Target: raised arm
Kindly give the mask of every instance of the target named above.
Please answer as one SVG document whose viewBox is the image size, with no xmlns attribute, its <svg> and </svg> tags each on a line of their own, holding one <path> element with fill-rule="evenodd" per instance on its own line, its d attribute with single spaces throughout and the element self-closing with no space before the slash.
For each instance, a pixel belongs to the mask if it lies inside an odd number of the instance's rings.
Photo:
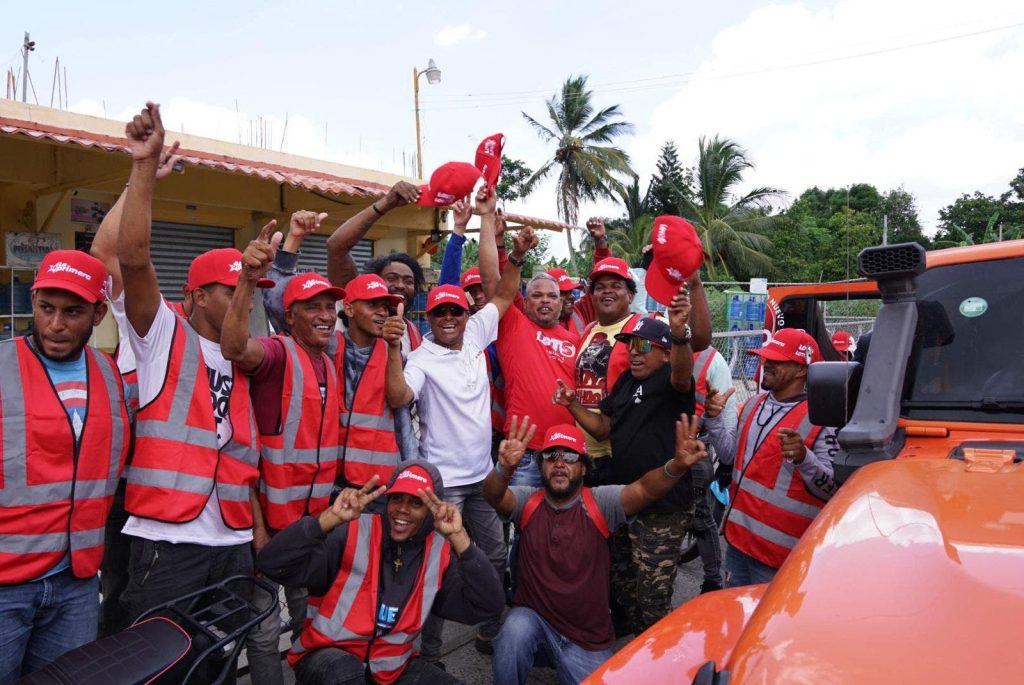
<svg viewBox="0 0 1024 685">
<path fill-rule="evenodd" d="M 277 246 L 281 241 L 281 233 L 271 234 L 276 225 L 276 221 L 272 220 L 265 225 L 256 239 L 250 242 L 242 256 L 242 272 L 230 302 L 222 325 L 221 336 L 221 350 L 224 357 L 235 364 L 244 372 L 252 372 L 260 365 L 265 355 L 264 347 L 250 336 L 249 327 L 249 316 L 252 305 L 252 296 L 257 283 L 267 272 L 274 259 Z"/>
<path fill-rule="evenodd" d="M 391 188 L 384 198 L 376 200 L 368 207 L 362 210 L 342 224 L 327 240 L 328 270 L 328 278 L 334 285 L 343 287 L 358 274 L 358 269 L 351 255 L 351 251 L 365 235 L 377 220 L 393 209 L 417 202 L 420 194 L 419 187 L 407 182 L 401 181 Z"/>
<path fill-rule="evenodd" d="M 487 475 L 483 485 L 483 495 L 485 499 L 500 516 L 508 517 L 515 508 L 515 497 L 508 489 L 509 483 L 536 431 L 536 425 L 530 423 L 529 416 L 522 417 L 521 423 L 518 416 L 512 415 L 508 435 L 499 445 L 497 462 L 494 469 Z"/>
<path fill-rule="evenodd" d="M 125 292 L 125 310 L 128 321 L 137 335 L 145 338 L 162 303 L 157 276 L 150 256 L 151 236 L 152 204 L 157 171 L 165 135 L 158 105 L 148 101 L 146 107 L 126 125 L 127 144 L 132 156 L 132 166 L 123 206 L 118 239 L 118 258 L 123 281 L 131 287 Z"/>
<path fill-rule="evenodd" d="M 675 339 L 685 339 L 686 328 L 691 310 L 690 296 L 687 287 L 683 285 L 673 298 L 667 312 L 673 341 L 670 353 L 670 381 L 674 389 L 681 393 L 689 392 L 692 384 L 693 364 L 694 356 L 690 343 L 676 343 Z"/>
<path fill-rule="evenodd" d="M 558 386 L 552 398 L 553 403 L 567 408 L 579 425 L 596 440 L 601 441 L 609 438 L 611 427 L 611 419 L 602 413 L 594 412 L 582 406 L 578 400 L 576 393 L 560 379 L 556 379 Z"/>
<path fill-rule="evenodd" d="M 409 404 L 414 398 L 414 391 L 407 385 L 404 374 L 401 347 L 402 338 L 406 331 L 406 324 L 404 318 L 404 303 L 398 303 L 396 310 L 396 314 L 387 318 L 383 326 L 383 336 L 388 346 L 388 353 L 386 367 L 385 390 L 389 405 L 393 408 L 403 407 Z"/>
<path fill-rule="evenodd" d="M 662 466 L 650 470 L 639 479 L 628 485 L 621 491 L 621 500 L 624 511 L 628 516 L 637 513 L 653 502 L 667 495 L 691 466 L 701 459 L 707 458 L 707 452 L 703 443 L 696 439 L 697 419 L 681 415 L 675 426 L 676 434 L 674 455 Z"/>
<path fill-rule="evenodd" d="M 118 256 L 118 241 L 120 225 L 122 219 L 123 207 L 128 185 L 100 223 L 90 248 L 90 253 L 103 262 L 111 279 L 110 297 L 116 299 L 124 288 Z M 180 143 L 176 141 L 162 154 L 156 174 L 157 181 L 167 176 L 180 162 L 181 156 L 176 154 Z"/>
<path fill-rule="evenodd" d="M 690 314 L 690 323 L 692 331 L 691 350 L 698 352 L 703 351 L 711 344 L 712 328 L 710 311 L 699 270 L 685 281 L 689 289 L 692 308 Z"/>
<path fill-rule="evenodd" d="M 467 199 L 456 201 L 453 206 L 453 231 L 447 242 L 438 279 L 438 285 L 460 285 L 463 248 L 466 241 L 465 235 L 469 221 L 472 215 L 472 208 Z"/>
<path fill-rule="evenodd" d="M 519 293 L 522 265 L 529 251 L 536 247 L 539 241 L 532 229 L 527 227 L 516 234 L 513 239 L 514 246 L 508 262 L 505 266 L 495 287 L 489 289 L 489 282 L 483 279 L 483 271 L 481 266 L 481 277 L 488 297 L 487 301 L 497 307 L 500 316 L 504 314 L 512 304 Z M 498 261 L 496 228 L 499 218 L 496 213 L 496 197 L 492 189 L 483 188 L 477 195 L 475 210 L 481 217 L 480 241 L 482 253 L 484 241 L 488 244 L 488 253 L 495 255 L 495 264 Z"/>
<path fill-rule="evenodd" d="M 274 282 L 274 286 L 262 290 L 264 309 L 275 332 L 280 333 L 290 331 L 284 320 L 283 295 L 287 284 L 296 273 L 300 247 L 305 237 L 315 232 L 323 220 L 327 218 L 329 214 L 306 210 L 298 210 L 291 215 L 289 229 L 281 247 L 277 250 L 272 266 L 265 276 Z"/>
</svg>

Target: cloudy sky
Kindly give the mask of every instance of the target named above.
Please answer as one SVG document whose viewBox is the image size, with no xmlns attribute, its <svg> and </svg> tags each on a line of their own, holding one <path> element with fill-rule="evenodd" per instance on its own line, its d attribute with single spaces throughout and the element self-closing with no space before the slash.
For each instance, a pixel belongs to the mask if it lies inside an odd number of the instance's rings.
<svg viewBox="0 0 1024 685">
<path fill-rule="evenodd" d="M 471 160 L 477 141 L 498 130 L 507 136 L 506 153 L 536 168 L 552 153 L 523 122 L 521 111 L 543 118 L 544 103 L 570 74 L 588 74 L 599 106 L 618 104 L 637 132 L 623 142 L 645 184 L 664 140 L 676 141 L 685 164 L 693 163 L 699 136 L 719 134 L 740 142 L 757 166 L 748 183 L 781 187 L 794 197 L 811 185 L 838 187 L 866 181 L 884 190 L 902 185 L 916 196 L 925 228 L 935 227 L 938 210 L 965 192 L 1001 193 L 1024 162 L 1024 5 L 1015 0 L 815 0 L 769 3 L 742 0 L 726 3 L 525 0 L 491 7 L 490 3 L 194 2 L 154 5 L 67 2 L 6 4 L 0 37 L 0 69 L 19 68 L 23 31 L 38 43 L 30 67 L 39 103 L 49 106 L 55 57 L 66 68 L 70 109 L 124 119 L 150 98 L 162 103 L 169 128 L 239 142 L 250 142 L 251 121 L 265 121 L 266 147 L 400 173 L 412 169 L 415 143 L 411 72 L 433 58 L 443 73 L 440 85 L 420 83 L 425 168 L 456 159 Z M 547 186 L 513 210 L 538 216 L 555 216 L 553 189 Z M 581 213 L 619 214 L 611 204 L 581 209 Z"/>
</svg>

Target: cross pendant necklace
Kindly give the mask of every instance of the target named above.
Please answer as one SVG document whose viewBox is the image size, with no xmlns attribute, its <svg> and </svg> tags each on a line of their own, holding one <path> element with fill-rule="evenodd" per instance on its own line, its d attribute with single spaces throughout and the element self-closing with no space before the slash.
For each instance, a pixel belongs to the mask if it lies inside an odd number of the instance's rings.
<svg viewBox="0 0 1024 685">
<path fill-rule="evenodd" d="M 402 566 L 403 564 L 401 557 L 401 547 L 397 547 L 397 557 L 393 560 L 394 572 L 397 574 Z"/>
</svg>

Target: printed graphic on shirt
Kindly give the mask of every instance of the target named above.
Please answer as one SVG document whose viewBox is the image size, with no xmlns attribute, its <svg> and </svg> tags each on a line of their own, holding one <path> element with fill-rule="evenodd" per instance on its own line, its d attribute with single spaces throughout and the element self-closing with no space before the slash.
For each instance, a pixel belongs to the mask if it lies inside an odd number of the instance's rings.
<svg viewBox="0 0 1024 685">
<path fill-rule="evenodd" d="M 574 359 L 577 353 L 577 348 L 572 342 L 548 336 L 538 329 L 535 339 L 538 343 L 545 347 L 549 357 L 557 361 L 561 362 Z"/>
<path fill-rule="evenodd" d="M 577 394 L 580 404 L 585 407 L 597 409 L 605 394 L 605 388 L 610 356 L 612 348 L 612 343 L 604 332 L 599 332 L 594 334 L 586 348 L 580 353 L 576 370 Z"/>
<path fill-rule="evenodd" d="M 233 378 L 231 374 L 222 374 L 215 369 L 207 367 L 211 395 L 216 423 L 218 427 L 228 417 L 230 396 L 233 383 Z"/>
<path fill-rule="evenodd" d="M 378 614 L 376 624 L 379 629 L 386 630 L 390 630 L 396 622 L 400 611 L 400 607 L 389 606 L 381 604 L 378 610 Z"/>
<path fill-rule="evenodd" d="M 87 400 L 87 386 L 85 382 L 71 381 L 59 382 L 54 384 L 55 389 L 68 414 L 76 439 L 80 438 L 85 419 Z"/>
</svg>

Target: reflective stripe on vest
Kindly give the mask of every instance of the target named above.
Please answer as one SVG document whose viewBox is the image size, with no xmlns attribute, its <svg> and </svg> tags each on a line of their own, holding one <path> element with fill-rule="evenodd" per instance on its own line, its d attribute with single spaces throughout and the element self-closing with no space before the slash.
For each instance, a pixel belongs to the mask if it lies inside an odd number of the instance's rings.
<svg viewBox="0 0 1024 685">
<path fill-rule="evenodd" d="M 751 430 L 754 419 L 768 394 L 764 393 L 752 401 L 748 401 L 740 414 L 735 470 L 741 477 L 735 478 L 730 493 L 732 504 L 725 524 L 726 540 L 742 552 L 774 568 L 779 568 L 793 547 L 825 503 L 807 490 L 795 464 L 784 460 L 776 434 L 779 428 L 790 428 L 800 434 L 809 451 L 822 430 L 809 422 L 806 401 L 802 401 L 762 428 Z M 759 429 L 763 433 L 760 446 L 753 444 Z"/>
<path fill-rule="evenodd" d="M 695 382 L 695 416 L 699 416 L 703 415 L 708 390 L 707 379 L 707 375 L 711 364 L 718 351 L 710 345 L 704 350 L 694 355 L 693 369 L 697 370 Z"/>
<path fill-rule="evenodd" d="M 139 410 L 136 426 L 136 441 L 132 464 L 129 468 L 125 507 L 132 515 L 173 523 L 188 522 L 198 517 L 216 486 L 223 522 L 232 529 L 244 530 L 253 526 L 250 489 L 256 486 L 259 442 L 249 396 L 247 378 L 235 368 L 228 403 L 228 414 L 232 435 L 224 446 L 220 448 L 208 376 L 198 335 L 190 325 L 176 317 L 164 385 L 157 397 Z"/>
<path fill-rule="evenodd" d="M 568 321 L 567 329 L 582 339 L 588 326 L 588 322 L 574 306 L 571 316 Z"/>
<path fill-rule="evenodd" d="M 410 344 L 410 351 L 417 349 L 422 343 L 423 338 L 422 334 L 416 325 L 407 319 L 405 321 Z"/>
<path fill-rule="evenodd" d="M 400 612 L 392 630 L 378 636 L 376 624 L 383 522 L 380 516 L 364 515 L 350 524 L 340 570 L 331 587 L 322 597 L 310 597 L 307 607 L 307 619 L 299 639 L 294 642 L 287 658 L 293 667 L 307 652 L 326 647 L 335 647 L 355 655 L 367 664 L 376 682 L 387 684 L 394 682 L 401 674 L 413 653 L 413 644 L 430 612 L 450 559 L 450 545 L 434 531 L 427 535 L 423 558 L 412 592 Z"/>
<path fill-rule="evenodd" d="M 77 446 L 66 408 L 59 398 L 43 364 L 24 337 L 0 343 L 0 411 L 2 415 L 2 472 L 0 476 L 0 584 L 14 584 L 34 580 L 56 566 L 70 550 L 72 574 L 82 579 L 95 576 L 103 556 L 104 528 L 129 445 L 129 422 L 120 375 L 110 357 L 87 346 L 82 353 L 86 355 L 86 414 Z"/>
<path fill-rule="evenodd" d="M 326 508 L 337 475 L 338 459 L 338 432 L 334 418 L 339 412 L 336 372 L 326 355 L 320 354 L 325 367 L 326 387 L 323 399 L 310 356 L 298 346 L 292 337 L 279 336 L 286 353 L 281 408 L 281 431 L 273 435 L 261 435 L 260 486 L 259 498 L 263 514 L 270 528 L 281 530 L 305 515 L 316 515 Z"/>
<path fill-rule="evenodd" d="M 335 356 L 338 384 L 340 462 L 344 481 L 361 487 L 374 475 L 379 476 L 379 483 L 387 483 L 401 459 L 395 432 L 394 414 L 387 402 L 385 392 L 385 376 L 387 353 L 387 345 L 383 339 L 377 339 L 354 391 L 352 408 L 345 405 L 345 338 L 337 335 L 338 346 Z"/>
</svg>

